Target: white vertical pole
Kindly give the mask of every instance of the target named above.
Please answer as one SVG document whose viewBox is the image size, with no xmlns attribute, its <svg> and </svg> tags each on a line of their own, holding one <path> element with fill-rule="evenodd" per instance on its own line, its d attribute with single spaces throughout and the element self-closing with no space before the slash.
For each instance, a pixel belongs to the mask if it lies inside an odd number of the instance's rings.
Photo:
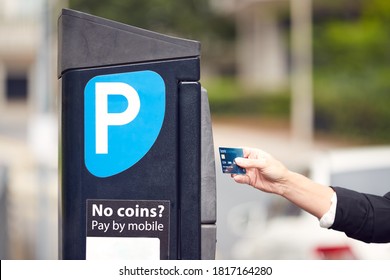
<svg viewBox="0 0 390 280">
<path fill-rule="evenodd" d="M 292 133 L 293 139 L 310 145 L 313 137 L 313 108 L 312 85 L 312 9 L 311 0 L 290 0 L 291 20 L 292 24 L 291 31 L 292 55 L 292 96 L 291 119 Z"/>
</svg>

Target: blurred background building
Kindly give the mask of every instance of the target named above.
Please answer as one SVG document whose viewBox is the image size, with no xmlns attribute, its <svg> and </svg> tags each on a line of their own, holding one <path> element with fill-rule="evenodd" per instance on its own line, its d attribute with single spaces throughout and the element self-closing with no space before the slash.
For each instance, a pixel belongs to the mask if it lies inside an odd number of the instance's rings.
<svg viewBox="0 0 390 280">
<path fill-rule="evenodd" d="M 289 13 L 289 1 L 283 0 L 274 1 L 264 0 L 245 0 L 241 1 L 231 0 L 220 1 L 220 0 L 211 1 L 212 6 L 216 11 L 227 14 L 234 19 L 237 31 L 236 52 L 237 75 L 241 83 L 249 87 L 255 87 L 270 91 L 277 91 L 288 86 L 288 79 L 289 65 L 288 63 L 289 51 L 286 45 L 285 28 L 281 23 L 285 15 Z"/>
<path fill-rule="evenodd" d="M 0 169 L 1 221 L 0 254 L 1 258 L 18 259 L 57 259 L 57 139 L 57 119 L 56 36 L 56 23 L 59 7 L 65 5 L 64 1 L 28 0 L 0 0 Z"/>
</svg>

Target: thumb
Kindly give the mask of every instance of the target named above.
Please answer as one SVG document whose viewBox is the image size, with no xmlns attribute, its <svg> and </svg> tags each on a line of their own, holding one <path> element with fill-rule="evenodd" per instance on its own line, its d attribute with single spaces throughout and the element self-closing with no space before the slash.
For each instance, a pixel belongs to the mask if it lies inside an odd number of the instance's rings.
<svg viewBox="0 0 390 280">
<path fill-rule="evenodd" d="M 257 168 L 261 169 L 264 168 L 266 163 L 266 159 L 262 157 L 263 158 L 256 159 L 252 159 L 239 157 L 235 159 L 236 164 L 243 168 Z"/>
</svg>

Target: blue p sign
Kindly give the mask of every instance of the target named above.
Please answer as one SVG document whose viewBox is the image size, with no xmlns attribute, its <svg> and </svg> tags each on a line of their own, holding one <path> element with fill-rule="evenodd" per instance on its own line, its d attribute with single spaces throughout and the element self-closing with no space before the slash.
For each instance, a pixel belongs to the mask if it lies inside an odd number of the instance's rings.
<svg viewBox="0 0 390 280">
<path fill-rule="evenodd" d="M 85 163 L 88 170 L 97 177 L 108 177 L 119 173 L 129 168 L 139 161 L 151 149 L 159 134 L 163 123 L 165 112 L 165 85 L 161 76 L 154 71 L 141 71 L 125 73 L 97 76 L 91 79 L 87 84 L 84 91 L 84 133 Z"/>
</svg>

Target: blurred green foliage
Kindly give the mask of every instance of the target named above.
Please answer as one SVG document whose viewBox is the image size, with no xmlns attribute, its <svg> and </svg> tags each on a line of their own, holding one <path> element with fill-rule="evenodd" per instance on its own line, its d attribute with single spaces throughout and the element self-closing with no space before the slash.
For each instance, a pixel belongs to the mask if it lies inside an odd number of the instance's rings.
<svg viewBox="0 0 390 280">
<path fill-rule="evenodd" d="M 255 90 L 249 90 L 238 83 L 236 79 L 229 77 L 221 77 L 223 78 L 207 80 L 202 84 L 207 90 L 209 94 L 210 109 L 212 114 L 216 115 L 229 116 L 239 115 L 244 116 L 260 116 L 287 119 L 290 114 L 290 95 L 287 91 L 278 93 L 273 92 L 271 93 L 258 92 Z"/>
<path fill-rule="evenodd" d="M 313 29 L 314 75 L 315 124 L 317 129 L 329 133 L 369 139 L 374 142 L 385 143 L 390 142 L 390 54 L 389 50 L 390 42 L 390 2 L 379 0 L 365 0 L 361 1 L 360 12 L 351 20 L 334 19 L 316 24 Z"/>
<path fill-rule="evenodd" d="M 207 0 L 133 0 L 129 1 L 123 0 L 69 0 L 69 6 L 74 9 L 111 19 L 128 24 L 155 31 L 184 36 L 190 39 L 194 39 L 199 40 L 206 37 L 230 38 L 234 36 L 233 22 L 227 18 L 219 16 L 212 11 Z"/>
<path fill-rule="evenodd" d="M 213 71 L 220 72 L 229 72 L 234 62 L 234 58 L 226 59 L 222 59 L 222 55 L 228 53 L 233 53 L 235 33 L 234 18 L 218 14 L 210 7 L 209 0 L 98 0 L 69 0 L 69 8 L 88 13 L 142 28 L 174 36 L 178 36 L 183 38 L 201 41 L 202 45 L 202 62 Z"/>
</svg>

